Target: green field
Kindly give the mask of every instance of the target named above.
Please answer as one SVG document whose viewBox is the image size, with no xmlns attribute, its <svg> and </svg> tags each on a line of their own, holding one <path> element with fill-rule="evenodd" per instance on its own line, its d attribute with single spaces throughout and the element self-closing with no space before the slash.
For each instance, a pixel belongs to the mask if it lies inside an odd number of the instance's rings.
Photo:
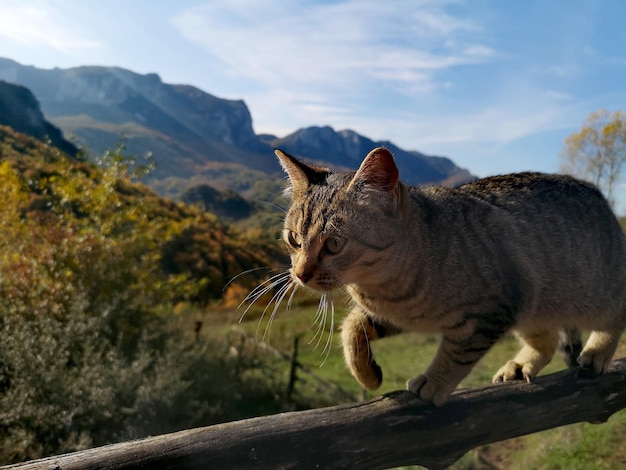
<svg viewBox="0 0 626 470">
<path fill-rule="evenodd" d="M 268 324 L 271 308 L 263 317 L 261 308 L 252 307 L 246 314 L 243 320 L 239 322 L 243 309 L 232 311 L 213 311 L 202 316 L 202 321 L 212 325 L 203 332 L 203 337 L 241 332 L 289 355 L 293 349 L 294 338 L 299 336 L 298 360 L 322 379 L 332 382 L 360 399 L 369 398 L 398 389 L 404 389 L 406 380 L 424 370 L 433 356 L 438 345 L 437 336 L 405 334 L 372 343 L 374 354 L 384 373 L 384 383 L 376 393 L 362 391 L 344 365 L 341 351 L 338 326 L 346 311 L 346 305 L 338 305 L 335 314 L 335 327 L 331 346 L 325 350 L 329 332 L 329 320 L 321 338 L 314 336 L 318 326 L 313 324 L 317 308 L 315 298 L 304 298 L 291 309 L 279 308 L 269 328 Z M 454 465 L 453 469 L 487 469 L 491 468 L 514 469 L 617 469 L 626 467 L 626 445 L 622 437 L 626 428 L 626 410 L 611 417 L 608 423 L 602 425 L 576 424 L 494 444 L 471 451 Z M 497 344 L 462 383 L 461 388 L 488 384 L 495 370 L 514 355 L 520 345 L 514 338 L 506 338 Z M 308 386 L 309 378 L 303 377 L 304 381 L 296 383 L 296 392 L 303 396 L 318 393 Z M 549 373 L 562 369 L 564 365 L 558 357 L 542 373 Z M 283 378 L 287 382 L 289 362 L 283 361 Z"/>
</svg>

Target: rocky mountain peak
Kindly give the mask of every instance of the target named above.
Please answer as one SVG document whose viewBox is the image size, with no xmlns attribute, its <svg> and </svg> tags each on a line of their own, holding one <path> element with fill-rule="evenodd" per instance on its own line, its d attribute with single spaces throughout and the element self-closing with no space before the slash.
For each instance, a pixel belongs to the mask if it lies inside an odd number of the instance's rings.
<svg viewBox="0 0 626 470">
<path fill-rule="evenodd" d="M 351 130 L 336 131 L 331 127 L 327 126 L 321 127 L 314 126 L 298 130 L 283 138 L 273 140 L 270 144 L 296 156 L 305 157 L 312 160 L 326 162 L 332 162 L 332 166 L 338 167 L 357 168 L 363 159 L 373 148 L 382 146 L 388 148 L 393 153 L 402 177 L 405 182 L 412 185 L 441 182 L 452 185 L 470 180 L 474 177 L 466 170 L 456 167 L 448 158 L 427 156 L 415 151 L 406 151 L 387 141 L 374 141 Z"/>
<path fill-rule="evenodd" d="M 0 59 L 0 78 L 27 86 L 37 95 L 47 115 L 51 117 L 85 115 L 100 121 L 116 124 L 133 122 L 179 138 L 223 143 L 240 147 L 246 150 L 259 150 L 260 141 L 253 131 L 251 115 L 244 101 L 220 99 L 189 85 L 172 85 L 163 83 L 158 74 L 152 73 L 143 75 L 117 67 L 86 66 L 67 69 L 46 70 L 26 67 L 7 59 Z"/>
<path fill-rule="evenodd" d="M 58 128 L 46 121 L 40 107 L 39 103 L 30 90 L 22 86 L 16 85 L 0 80 L 0 124 L 12 127 L 15 131 L 30 135 L 42 140 L 49 139 L 52 144 L 66 153 L 72 156 L 76 156 L 79 150 L 71 143 L 63 138 L 62 132 Z"/>
</svg>

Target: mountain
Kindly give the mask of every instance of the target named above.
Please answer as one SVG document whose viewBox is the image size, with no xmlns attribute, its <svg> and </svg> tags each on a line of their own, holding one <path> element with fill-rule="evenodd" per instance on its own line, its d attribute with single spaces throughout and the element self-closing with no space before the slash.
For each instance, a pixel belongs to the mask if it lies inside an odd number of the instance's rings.
<svg viewBox="0 0 626 470">
<path fill-rule="evenodd" d="M 452 183 L 471 178 L 470 173 L 455 166 L 450 160 L 402 150 L 390 142 L 375 142 L 350 130 L 336 132 L 331 127 L 313 127 L 299 130 L 284 138 L 268 135 L 255 135 L 251 114 L 244 101 L 218 98 L 192 86 L 166 84 L 155 74 L 142 75 L 121 68 L 92 66 L 50 70 L 21 65 L 13 60 L 0 58 L 0 79 L 27 87 L 37 96 L 45 117 L 90 153 L 97 156 L 123 142 L 127 153 L 140 157 L 150 154 L 158 167 L 145 181 L 161 194 L 177 198 L 191 186 L 208 184 L 220 190 L 234 190 L 244 195 L 258 197 L 263 190 L 273 192 L 284 180 L 271 147 L 280 147 L 296 156 L 314 160 L 334 168 L 356 168 L 364 156 L 375 146 L 386 145 L 396 154 L 403 179 L 409 183 Z"/>
<path fill-rule="evenodd" d="M 151 176 L 154 183 L 179 185 L 194 177 L 200 182 L 219 178 L 226 182 L 225 186 L 240 190 L 246 190 L 246 183 L 280 170 L 271 148 L 254 134 L 250 112 L 243 101 L 220 99 L 191 86 L 164 84 L 156 74 L 142 75 L 117 67 L 83 67 L 46 70 L 20 64 L 8 59 L 0 59 L 0 79 L 26 86 L 36 95 L 46 116 L 92 154 L 99 155 L 123 141 L 128 153 L 141 157 L 151 152 L 158 169 Z M 244 183 L 236 186 L 235 181 L 242 179 Z"/>
<path fill-rule="evenodd" d="M 405 151 L 389 141 L 374 141 L 351 130 L 336 131 L 329 126 L 300 129 L 284 138 L 275 138 L 268 141 L 271 145 L 293 155 L 307 156 L 308 158 L 335 168 L 344 168 L 357 169 L 364 156 L 375 147 L 383 146 L 391 150 L 394 155 L 402 180 L 410 185 L 415 185 L 435 182 L 448 185 L 460 184 L 474 178 L 469 172 L 458 167 L 448 158 L 427 156 L 417 151 Z M 333 156 L 331 161 L 328 156 Z"/>
<path fill-rule="evenodd" d="M 0 80 L 0 125 L 7 125 L 12 127 L 15 131 L 30 135 L 41 140 L 49 139 L 51 144 L 71 156 L 76 157 L 78 153 L 78 148 L 68 141 L 63 138 L 63 134 L 57 127 L 46 121 L 40 107 L 39 103 L 30 90 L 22 86 L 13 84 Z"/>
<path fill-rule="evenodd" d="M 249 201 L 237 193 L 231 190 L 220 191 L 206 184 L 201 184 L 192 187 L 184 192 L 181 196 L 182 202 L 200 207 L 203 210 L 217 215 L 220 219 L 230 223 L 249 218 L 256 212 L 260 210 L 257 204 Z"/>
</svg>

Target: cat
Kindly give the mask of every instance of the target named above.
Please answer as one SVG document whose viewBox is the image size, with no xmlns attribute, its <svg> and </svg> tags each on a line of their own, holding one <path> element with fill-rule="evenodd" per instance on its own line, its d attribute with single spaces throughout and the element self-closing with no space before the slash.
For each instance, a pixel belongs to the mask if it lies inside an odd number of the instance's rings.
<svg viewBox="0 0 626 470">
<path fill-rule="evenodd" d="M 626 242 L 618 222 L 602 193 L 591 184 L 566 176 L 526 172 L 478 179 L 455 188 L 431 186 L 409 187 L 401 182 L 391 151 L 377 147 L 367 155 L 356 172 L 337 173 L 305 163 L 279 150 L 275 152 L 290 181 L 287 192 L 292 201 L 284 222 L 283 238 L 291 259 L 290 274 L 294 283 L 325 293 L 344 288 L 352 299 L 353 307 L 340 326 L 346 365 L 363 388 L 374 390 L 382 384 L 382 371 L 372 356 L 370 341 L 408 331 L 442 334 L 438 352 L 425 372 L 407 381 L 407 389 L 425 400 L 441 406 L 493 344 L 507 332 L 513 332 L 524 344 L 518 354 L 497 371 L 492 381 L 532 380 L 561 347 L 568 366 L 581 365 L 599 375 L 605 371 L 614 354 L 626 322 Z M 579 329 L 593 330 L 583 350 Z"/>
</svg>

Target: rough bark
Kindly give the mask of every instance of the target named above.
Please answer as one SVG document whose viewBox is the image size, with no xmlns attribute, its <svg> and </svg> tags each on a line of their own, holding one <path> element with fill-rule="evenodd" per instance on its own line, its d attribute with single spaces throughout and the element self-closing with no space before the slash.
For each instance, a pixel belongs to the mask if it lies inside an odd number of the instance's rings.
<svg viewBox="0 0 626 470">
<path fill-rule="evenodd" d="M 366 402 L 255 418 L 127 442 L 1 468 L 77 470 L 150 468 L 169 469 L 244 468 L 249 469 L 334 468 L 374 469 L 415 464 L 433 469 L 444 468 L 477 446 L 577 422 L 603 423 L 614 413 L 626 407 L 626 359 L 612 362 L 608 374 L 594 378 L 578 368 L 541 377 L 531 384 L 516 382 L 459 390 L 440 408 L 424 403 L 408 392 L 395 392 Z"/>
</svg>

